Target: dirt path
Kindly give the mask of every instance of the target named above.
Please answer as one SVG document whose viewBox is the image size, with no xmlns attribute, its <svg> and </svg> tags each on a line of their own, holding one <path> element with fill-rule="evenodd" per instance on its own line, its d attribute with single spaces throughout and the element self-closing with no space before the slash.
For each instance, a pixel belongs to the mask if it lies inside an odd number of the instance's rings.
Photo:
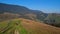
<svg viewBox="0 0 60 34">
<path fill-rule="evenodd" d="M 19 34 L 19 31 L 17 30 L 15 30 L 14 34 Z"/>
</svg>

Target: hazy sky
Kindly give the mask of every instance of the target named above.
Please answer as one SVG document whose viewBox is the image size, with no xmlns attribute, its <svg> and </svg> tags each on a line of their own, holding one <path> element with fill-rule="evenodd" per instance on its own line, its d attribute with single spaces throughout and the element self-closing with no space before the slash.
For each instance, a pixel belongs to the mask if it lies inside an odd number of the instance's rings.
<svg viewBox="0 0 60 34">
<path fill-rule="evenodd" d="M 52 12 L 56 13 L 60 13 L 60 0 L 0 0 L 0 4 L 1 3 L 13 4 L 17 5 L 26 6 L 28 8 L 35 10 L 40 10 L 47 13 L 52 13 Z"/>
</svg>

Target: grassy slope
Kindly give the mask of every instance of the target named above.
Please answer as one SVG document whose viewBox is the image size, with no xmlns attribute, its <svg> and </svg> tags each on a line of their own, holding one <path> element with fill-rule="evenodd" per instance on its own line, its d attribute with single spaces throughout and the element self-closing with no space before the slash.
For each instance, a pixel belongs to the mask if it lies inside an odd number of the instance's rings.
<svg viewBox="0 0 60 34">
<path fill-rule="evenodd" d="M 11 20 L 7 21 L 9 22 L 5 21 L 2 23 L 1 21 L 0 25 L 1 23 L 0 27 L 1 25 L 0 29 L 3 29 L 1 30 L 0 30 L 0 34 L 18 34 L 14 31 L 18 31 L 19 34 L 27 34 L 27 30 L 26 32 L 25 27 L 24 29 L 22 25 L 21 24 L 21 23 L 19 19 L 18 20 L 14 19 L 16 20 Z M 4 23 L 5 23 L 5 24 L 4 25 Z M 2 26 L 2 24 L 3 24 L 3 25 Z"/>
<path fill-rule="evenodd" d="M 0 22 L 0 34 L 16 34 L 18 31 L 18 34 L 60 34 L 60 28 L 58 28 L 51 26 L 41 23 L 33 21 L 26 19 L 21 18 L 19 19 L 15 19 L 6 21 Z M 16 33 L 16 31 L 17 31 L 17 32 Z"/>
</svg>

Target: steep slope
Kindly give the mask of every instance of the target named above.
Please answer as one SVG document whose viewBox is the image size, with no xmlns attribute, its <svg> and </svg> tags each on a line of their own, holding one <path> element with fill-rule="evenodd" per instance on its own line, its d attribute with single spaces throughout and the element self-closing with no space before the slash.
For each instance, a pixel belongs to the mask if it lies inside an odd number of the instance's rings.
<svg viewBox="0 0 60 34">
<path fill-rule="evenodd" d="M 0 34 L 60 34 L 60 28 L 55 27 L 41 23 L 34 21 L 26 19 L 20 18 L 18 19 L 14 19 L 1 22 L 0 23 Z"/>
</svg>

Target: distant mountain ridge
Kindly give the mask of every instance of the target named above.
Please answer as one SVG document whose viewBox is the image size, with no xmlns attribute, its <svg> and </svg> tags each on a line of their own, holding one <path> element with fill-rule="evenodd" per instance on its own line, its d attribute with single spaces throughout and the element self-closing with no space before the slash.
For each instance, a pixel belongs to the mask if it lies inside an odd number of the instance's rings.
<svg viewBox="0 0 60 34">
<path fill-rule="evenodd" d="M 8 12 L 8 13 L 20 14 L 21 16 L 20 17 L 24 17 L 25 18 L 31 19 L 32 18 L 33 19 L 43 20 L 47 16 L 47 14 L 45 15 L 45 13 L 43 13 L 42 11 L 39 11 L 39 10 L 31 10 L 23 6 L 18 6 L 18 5 L 9 5 L 9 4 L 3 4 L 3 3 L 0 3 L 0 13 Z M 32 13 L 32 16 L 31 16 Z M 30 18 L 30 17 L 32 17 Z M 42 18 L 40 19 L 40 18 Z M 30 15 L 30 16 L 29 15 Z M 34 15 L 35 15 L 35 16 Z"/>
</svg>

